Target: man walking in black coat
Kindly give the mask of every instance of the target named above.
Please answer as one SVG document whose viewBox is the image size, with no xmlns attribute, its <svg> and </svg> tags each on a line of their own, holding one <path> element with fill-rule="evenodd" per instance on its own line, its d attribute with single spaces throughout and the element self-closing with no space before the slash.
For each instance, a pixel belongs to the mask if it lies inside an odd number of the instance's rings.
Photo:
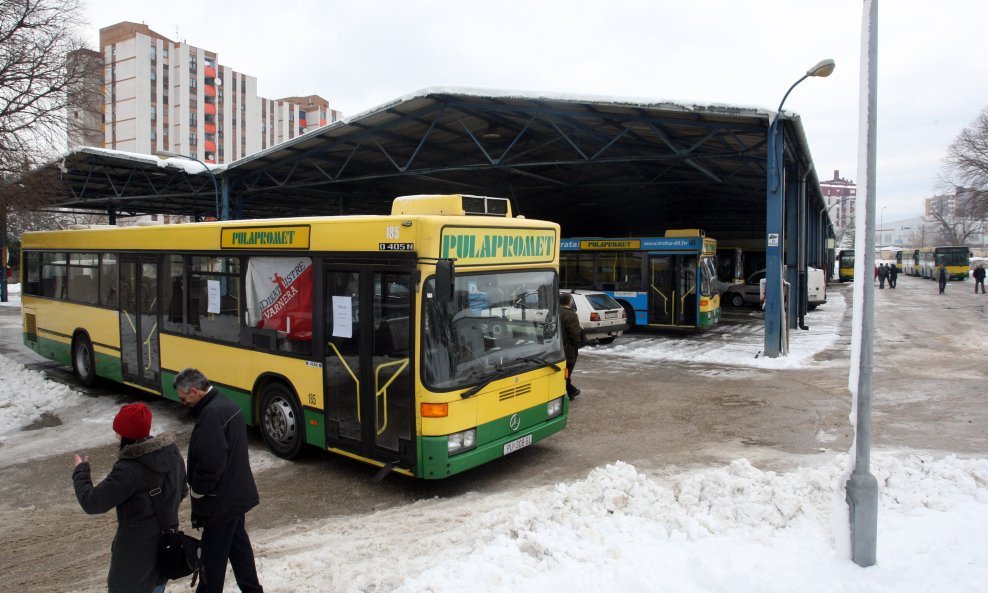
<svg viewBox="0 0 988 593">
<path fill-rule="evenodd" d="M 245 422 L 241 408 L 211 385 L 203 374 L 195 369 L 185 369 L 176 375 L 173 384 L 183 404 L 192 407 L 192 412 L 197 418 L 190 440 L 188 455 L 188 476 L 191 493 L 192 526 L 203 528 L 201 543 L 201 579 L 196 593 L 222 592 L 228 562 L 232 567 L 239 589 L 244 592 L 259 593 L 263 591 L 258 579 L 252 548 L 245 526 L 245 514 L 259 503 L 259 497 L 249 463 Z"/>
<path fill-rule="evenodd" d="M 897 264 L 893 263 L 888 266 L 888 276 L 889 288 L 892 289 L 896 288 L 898 271 Z"/>
<path fill-rule="evenodd" d="M 582 344 L 580 322 L 577 314 L 573 309 L 573 296 L 569 293 L 560 293 L 560 324 L 562 332 L 562 338 L 567 366 L 566 371 L 566 388 L 570 401 L 582 392 L 572 384 L 572 375 L 578 356 L 578 351 Z"/>
<path fill-rule="evenodd" d="M 975 268 L 972 275 L 975 281 L 975 294 L 977 294 L 980 286 L 981 293 L 985 295 L 985 284 L 984 284 L 986 273 L 985 269 L 983 264 L 979 264 L 977 268 Z"/>
</svg>

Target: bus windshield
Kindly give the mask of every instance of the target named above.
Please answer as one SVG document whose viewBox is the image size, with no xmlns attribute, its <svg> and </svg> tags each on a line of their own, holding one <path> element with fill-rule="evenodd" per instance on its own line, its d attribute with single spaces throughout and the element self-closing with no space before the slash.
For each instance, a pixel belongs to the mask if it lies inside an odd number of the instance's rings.
<svg viewBox="0 0 988 593">
<path fill-rule="evenodd" d="M 558 326 L 558 291 L 555 272 L 549 270 L 456 275 L 453 300 L 443 305 L 434 298 L 434 278 L 426 283 L 424 299 L 423 377 L 430 389 L 445 390 L 461 388 L 480 382 L 492 374 L 505 371 L 508 367 L 517 368 L 519 373 L 527 370 L 523 362 L 532 361 L 531 369 L 549 362 L 558 362 L 564 358 Z"/>
<path fill-rule="evenodd" d="M 946 266 L 965 266 L 969 265 L 969 252 L 967 248 L 947 249 L 942 248 L 938 250 L 937 257 L 937 265 L 942 264 Z"/>
</svg>

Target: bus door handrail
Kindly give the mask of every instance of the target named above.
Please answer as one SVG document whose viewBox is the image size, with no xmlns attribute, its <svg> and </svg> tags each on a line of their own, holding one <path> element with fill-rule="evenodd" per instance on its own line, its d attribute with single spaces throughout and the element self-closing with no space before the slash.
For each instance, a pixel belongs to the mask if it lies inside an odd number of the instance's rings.
<svg viewBox="0 0 988 593">
<path fill-rule="evenodd" d="M 375 410 L 377 407 L 377 400 L 383 395 L 384 412 L 383 417 L 384 422 L 377 430 L 378 437 L 387 429 L 388 423 L 387 389 L 393 383 L 409 364 L 410 358 L 403 359 L 382 364 L 376 367 L 375 372 Z M 384 385 L 379 387 L 380 381 L 380 373 L 383 369 L 396 365 L 401 365 L 388 380 Z"/>
<path fill-rule="evenodd" d="M 362 422 L 361 416 L 360 397 L 360 384 L 359 380 L 353 372 L 336 346 L 336 345 L 329 341 L 328 344 L 334 351 L 345 369 L 353 380 L 356 386 L 356 391 L 357 417 L 358 423 Z"/>
<path fill-rule="evenodd" d="M 151 342 L 152 338 L 156 335 L 157 326 L 157 322 L 155 322 L 150 330 L 149 330 L 147 339 L 144 342 L 147 348 L 147 355 L 146 360 L 145 371 L 150 370 L 151 366 Z"/>
<path fill-rule="evenodd" d="M 657 293 L 664 299 L 664 303 L 663 312 L 664 314 L 668 315 L 668 306 L 669 298 L 664 295 L 660 289 L 656 287 L 653 283 L 650 283 L 651 288 Z"/>
</svg>

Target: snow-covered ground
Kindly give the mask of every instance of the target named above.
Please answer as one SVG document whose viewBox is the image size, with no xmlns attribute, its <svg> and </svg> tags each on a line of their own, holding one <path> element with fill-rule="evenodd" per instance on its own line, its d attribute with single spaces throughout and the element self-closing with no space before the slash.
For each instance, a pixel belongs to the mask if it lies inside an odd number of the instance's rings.
<svg viewBox="0 0 988 593">
<path fill-rule="evenodd" d="M 620 461 L 592 470 L 585 479 L 536 489 L 506 490 L 494 495 L 468 494 L 449 499 L 431 499 L 368 514 L 335 517 L 282 528 L 252 531 L 262 582 L 268 591 L 401 592 L 611 592 L 674 591 L 682 593 L 793 592 L 983 592 L 988 584 L 988 459 L 964 459 L 906 451 L 876 451 L 872 468 L 880 486 L 878 565 L 863 570 L 847 559 L 846 514 L 840 478 L 847 465 L 847 453 L 812 457 L 805 465 L 785 474 L 760 470 L 744 458 L 724 466 L 686 472 L 646 473 Z M 0 469 L 25 460 L 33 449 L 59 454 L 112 441 L 111 420 L 121 402 L 89 396 L 53 381 L 13 360 L 0 357 Z M 733 333 L 752 330 L 724 328 L 716 340 L 633 339 L 609 349 L 609 354 L 635 361 L 680 360 L 750 368 L 780 364 L 754 355 L 751 339 L 732 340 Z M 813 314 L 811 331 L 792 335 L 792 356 L 782 366 L 813 365 L 813 355 L 833 344 L 845 305 L 842 293 L 833 291 L 829 303 Z M 150 402 L 155 414 L 155 432 L 179 427 L 181 408 L 165 402 Z M 267 468 L 284 463 L 257 450 L 251 454 L 260 480 Z M 59 424 L 48 427 L 44 416 L 57 414 Z M 230 577 L 225 590 L 238 590 Z"/>
</svg>

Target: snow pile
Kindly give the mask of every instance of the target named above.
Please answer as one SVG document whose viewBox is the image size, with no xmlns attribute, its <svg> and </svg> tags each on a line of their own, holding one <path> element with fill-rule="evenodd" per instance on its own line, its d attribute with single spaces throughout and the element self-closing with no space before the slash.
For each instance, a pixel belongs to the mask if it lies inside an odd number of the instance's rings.
<svg viewBox="0 0 988 593">
<path fill-rule="evenodd" d="M 46 413 L 52 413 L 66 405 L 66 401 L 78 398 L 80 394 L 69 387 L 56 382 L 45 379 L 43 375 L 5 357 L 0 355 L 0 376 L 3 380 L 0 384 L 0 443 L 6 433 L 25 427 L 38 420 Z"/>
<path fill-rule="evenodd" d="M 317 524 L 255 535 L 261 579 L 269 591 L 392 591 L 403 593 L 630 591 L 726 592 L 753 591 L 886 591 L 900 593 L 931 590 L 932 583 L 951 583 L 950 591 L 981 591 L 988 574 L 988 548 L 982 535 L 988 527 L 988 460 L 935 459 L 915 454 L 876 454 L 874 472 L 880 483 L 879 565 L 866 570 L 837 555 L 831 533 L 832 498 L 848 456 L 836 456 L 827 465 L 778 474 L 759 470 L 742 458 L 723 468 L 695 472 L 668 479 L 648 476 L 621 462 L 593 470 L 585 480 L 542 489 L 427 501 L 366 516 L 334 518 Z"/>
</svg>

